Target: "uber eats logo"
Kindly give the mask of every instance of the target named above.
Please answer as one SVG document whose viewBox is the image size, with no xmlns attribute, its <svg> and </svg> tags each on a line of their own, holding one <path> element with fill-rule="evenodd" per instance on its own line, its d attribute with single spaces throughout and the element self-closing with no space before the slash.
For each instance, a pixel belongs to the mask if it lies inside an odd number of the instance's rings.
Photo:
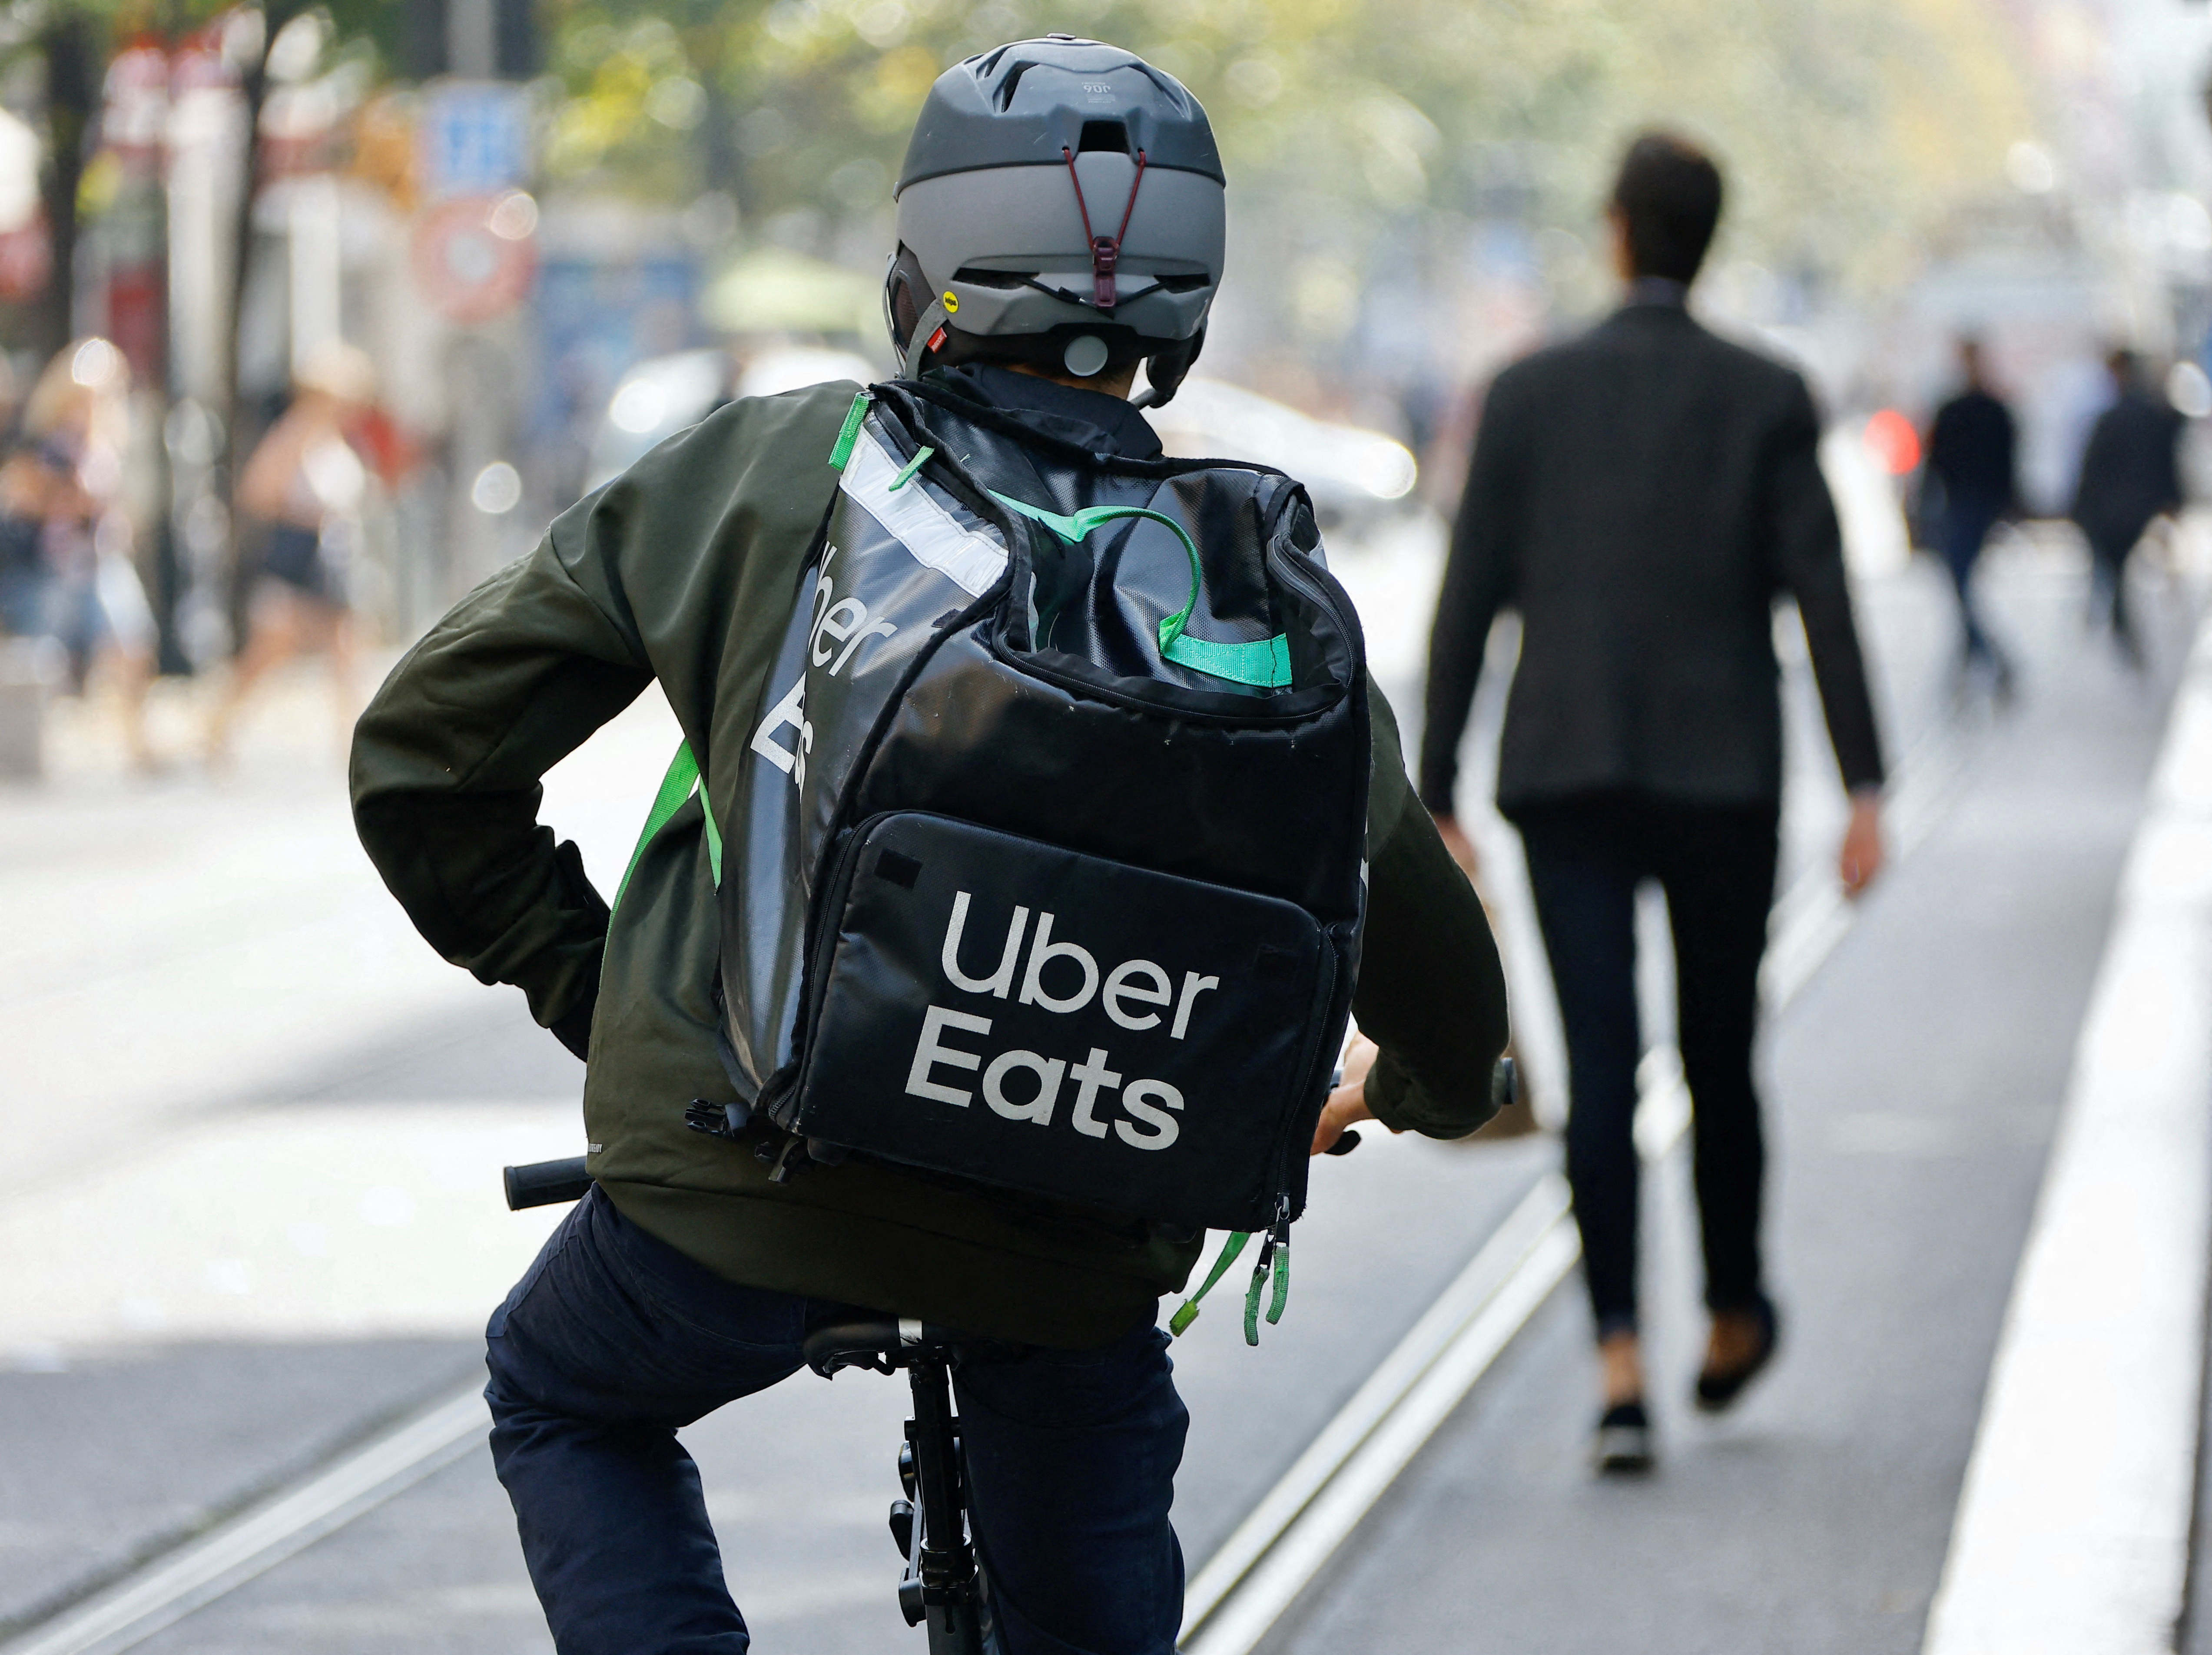
<svg viewBox="0 0 2212 1655">
<path fill-rule="evenodd" d="M 965 1108 L 980 1088 L 985 1105 L 1001 1117 L 1049 1127 L 1063 1110 L 1073 1131 L 1093 1138 L 1114 1137 L 1139 1150 L 1164 1150 L 1176 1141 L 1184 1099 L 1177 1088 L 1163 1080 L 1124 1076 L 1106 1049 L 1093 1046 L 1079 1062 L 1019 1048 L 991 1053 L 988 1047 L 994 1018 L 933 1004 L 927 1009 L 905 1086 L 907 1094 Z M 1185 971 L 1178 985 L 1166 968 L 1146 959 L 1129 959 L 1103 972 L 1096 956 L 1076 942 L 1054 939 L 1056 915 L 1014 906 L 994 970 L 980 977 L 963 968 L 963 943 L 972 906 L 969 893 L 956 893 L 939 958 L 945 979 L 955 990 L 1063 1015 L 1073 1015 L 1097 1002 L 1112 1023 L 1137 1034 L 1164 1029 L 1166 1039 L 1182 1040 L 1201 996 L 1219 987 L 1218 978 Z"/>
</svg>

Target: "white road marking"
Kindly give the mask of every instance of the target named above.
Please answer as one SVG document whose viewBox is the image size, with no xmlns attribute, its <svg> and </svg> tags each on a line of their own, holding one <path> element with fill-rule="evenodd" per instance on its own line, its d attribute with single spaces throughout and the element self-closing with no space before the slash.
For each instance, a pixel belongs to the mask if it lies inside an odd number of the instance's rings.
<svg viewBox="0 0 2212 1655">
<path fill-rule="evenodd" d="M 1184 1638 L 1208 1618 L 1318 1495 L 1440 1363 L 1469 1337 L 1469 1330 L 1547 1239 L 1556 1232 L 1567 1207 L 1566 1186 L 1555 1174 L 1541 1179 L 1322 1432 L 1186 1587 Z"/>
<path fill-rule="evenodd" d="M 1504 1276 L 1480 1284 L 1488 1289 L 1421 1371 L 1393 1398 L 1273 1544 L 1265 1549 L 1237 1591 L 1178 1643 L 1193 1655 L 1246 1655 L 1414 1457 L 1580 1257 L 1573 1227 L 1555 1216 L 1523 1250 Z M 1547 1173 L 1524 1206 L 1565 1208 L 1567 1197 L 1564 1179 Z M 1492 1248 L 1486 1246 L 1452 1291 L 1469 1283 Z M 1406 1352 L 1403 1345 L 1385 1364 L 1388 1367 Z"/>
<path fill-rule="evenodd" d="M 1923 1646 L 1924 1655 L 2147 1655 L 2172 1651 L 2188 1576 L 2203 1347 L 2212 1117 L 2212 622 L 2200 634 L 2169 727 L 2148 809 L 2131 850 L 2036 1212 L 2019 1268 Z"/>
<path fill-rule="evenodd" d="M 0 1651 L 0 1655 L 116 1655 L 257 1576 L 455 1460 L 480 1442 L 489 1421 L 480 1385 L 474 1385 L 333 1464 L 307 1480 L 183 1546 Z"/>
</svg>

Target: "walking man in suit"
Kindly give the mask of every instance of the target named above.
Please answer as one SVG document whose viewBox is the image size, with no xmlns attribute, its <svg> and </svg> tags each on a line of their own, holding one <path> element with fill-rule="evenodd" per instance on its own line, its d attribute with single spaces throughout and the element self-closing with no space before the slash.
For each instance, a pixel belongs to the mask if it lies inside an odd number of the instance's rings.
<svg viewBox="0 0 2212 1655">
<path fill-rule="evenodd" d="M 1752 1070 L 1759 969 L 1777 865 L 1782 730 L 1771 606 L 1783 594 L 1796 598 L 1851 811 L 1838 862 L 1844 888 L 1856 895 L 1881 868 L 1882 761 L 1843 562 L 1838 519 L 1815 459 L 1820 426 L 1808 387 L 1797 373 L 1705 331 L 1684 306 L 1720 215 L 1722 179 L 1712 161 L 1681 139 L 1654 132 L 1628 149 L 1607 213 L 1626 303 L 1593 331 L 1509 367 L 1491 388 L 1457 519 L 1432 640 L 1419 790 L 1452 850 L 1471 866 L 1473 852 L 1454 818 L 1459 749 L 1492 620 L 1503 607 L 1519 610 L 1522 640 L 1504 727 L 1497 803 L 1521 833 L 1565 1027 L 1571 1075 L 1566 1156 L 1604 1375 L 1596 1461 L 1603 1470 L 1641 1470 L 1651 1462 L 1638 1331 L 1637 1243 L 1639 1167 L 1632 1134 L 1640 1044 L 1634 984 L 1633 902 L 1639 881 L 1657 879 L 1667 898 L 1677 965 L 1679 1045 L 1694 1106 L 1693 1145 L 1711 1333 L 1695 1395 L 1707 1410 L 1727 1407 L 1774 1354 L 1778 1326 L 1760 1261 L 1763 1139 Z"/>
<path fill-rule="evenodd" d="M 2014 676 L 2009 657 L 1988 631 L 1973 595 L 1972 577 L 1990 530 L 2014 506 L 2017 499 L 2015 422 L 2010 410 L 1990 385 L 1984 352 L 1978 339 L 1961 339 L 1957 351 L 1965 385 L 1936 411 L 1927 439 L 1922 513 L 1936 535 L 1939 549 L 1957 594 L 1960 627 L 1960 684 L 1978 666 L 1987 670 L 1998 700 L 2009 700 Z"/>
<path fill-rule="evenodd" d="M 2185 421 L 2166 397 L 2154 395 L 2144 383 L 2141 365 L 2131 352 L 2116 349 L 2106 359 L 2117 397 L 2095 422 L 2084 452 L 2071 515 L 2088 542 L 2093 556 L 2093 610 L 2101 610 L 2123 661 L 2140 670 L 2144 661 L 2126 598 L 2126 567 L 2130 555 L 2156 517 L 2179 511 L 2183 498 L 2177 451 Z"/>
</svg>

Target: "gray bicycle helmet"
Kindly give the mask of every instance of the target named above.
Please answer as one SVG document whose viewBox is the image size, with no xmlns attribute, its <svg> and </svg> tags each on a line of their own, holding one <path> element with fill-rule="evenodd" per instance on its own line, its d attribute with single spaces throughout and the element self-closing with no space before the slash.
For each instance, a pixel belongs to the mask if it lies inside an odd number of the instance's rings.
<svg viewBox="0 0 2212 1655">
<path fill-rule="evenodd" d="M 1058 34 L 1000 46 L 950 68 L 934 83 L 915 125 L 894 194 L 899 244 L 885 279 L 886 320 L 905 375 L 977 357 L 1026 361 L 1084 377 L 1148 359 L 1152 403 L 1167 401 L 1196 356 L 1221 272 L 1225 240 L 1224 178 L 1211 127 L 1199 101 L 1173 77 L 1119 47 Z"/>
</svg>

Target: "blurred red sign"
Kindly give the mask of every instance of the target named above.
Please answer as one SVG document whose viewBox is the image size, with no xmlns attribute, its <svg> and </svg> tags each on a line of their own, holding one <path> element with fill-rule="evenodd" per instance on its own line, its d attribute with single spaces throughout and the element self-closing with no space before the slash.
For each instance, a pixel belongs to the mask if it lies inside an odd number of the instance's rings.
<svg viewBox="0 0 2212 1655">
<path fill-rule="evenodd" d="M 1918 434 L 1911 421 L 1897 409 L 1884 408 L 1869 417 L 1862 435 L 1866 448 L 1887 473 L 1896 477 L 1909 475 L 1918 467 L 1921 458 L 1921 446 Z"/>
<path fill-rule="evenodd" d="M 18 301 L 35 296 L 45 289 L 52 270 L 52 246 L 42 209 L 21 227 L 0 233 L 0 300 Z"/>
<path fill-rule="evenodd" d="M 511 234 L 513 215 L 496 212 L 502 197 L 482 196 L 453 199 L 431 209 L 419 219 L 413 237 L 411 264 L 416 286 L 433 307 L 452 322 L 471 324 L 489 321 L 514 309 L 527 294 L 535 271 L 534 244 L 529 233 Z"/>
</svg>

